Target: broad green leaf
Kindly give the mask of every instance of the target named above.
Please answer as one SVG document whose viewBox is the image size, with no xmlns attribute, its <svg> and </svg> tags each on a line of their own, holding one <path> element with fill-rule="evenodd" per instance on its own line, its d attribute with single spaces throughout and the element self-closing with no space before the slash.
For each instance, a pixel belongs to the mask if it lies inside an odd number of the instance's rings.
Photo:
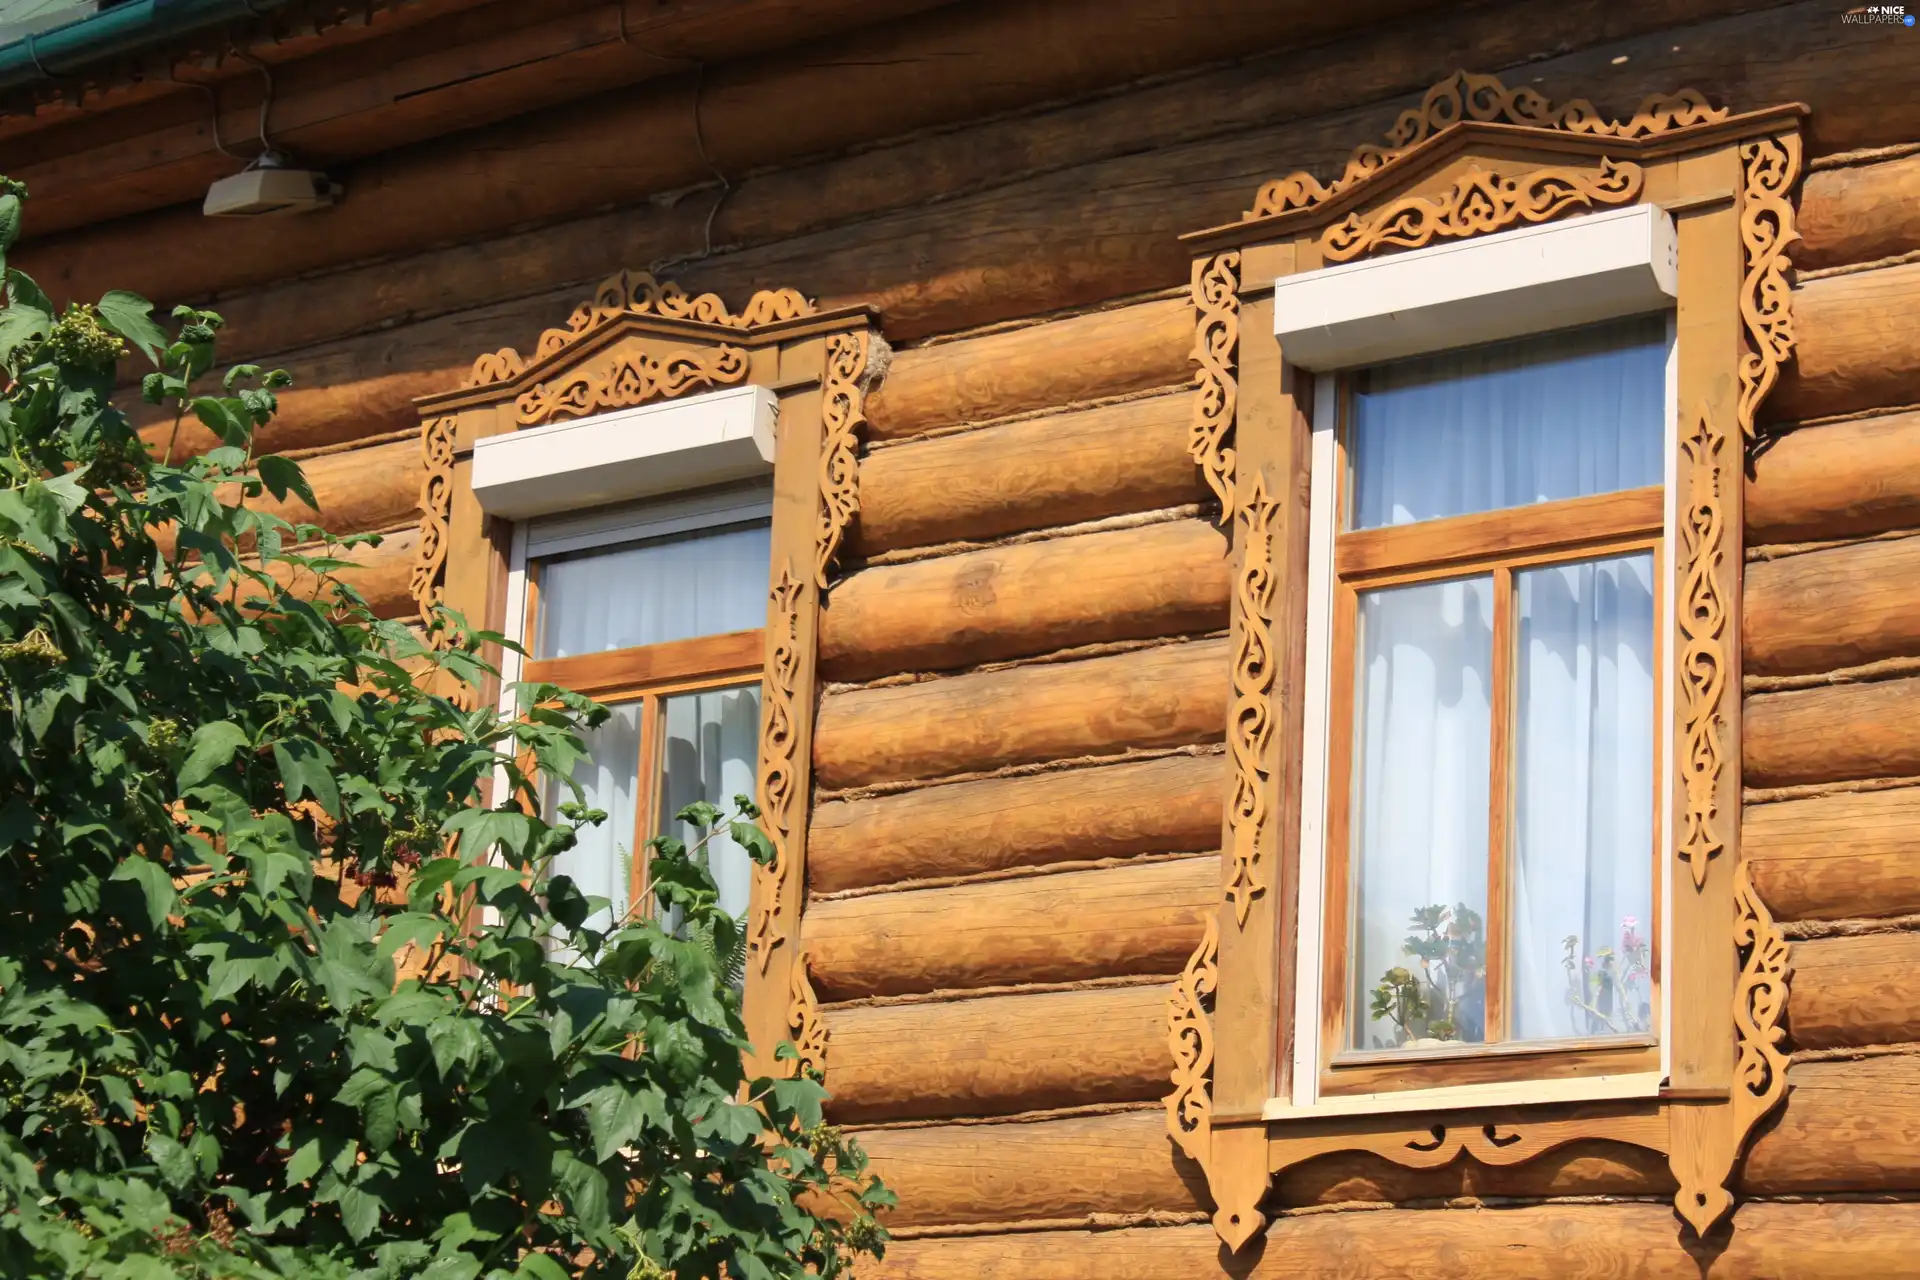
<svg viewBox="0 0 1920 1280">
<path fill-rule="evenodd" d="M 284 500 L 290 492 L 299 498 L 310 509 L 319 511 L 319 503 L 302 470 L 295 461 L 276 455 L 268 455 L 260 458 L 256 465 L 260 476 L 268 491 L 278 500 Z"/>
<path fill-rule="evenodd" d="M 311 739 L 297 738 L 274 742 L 272 751 L 288 801 L 295 801 L 309 795 L 332 817 L 340 816 L 340 799 L 333 772 L 335 765 L 332 755 Z"/>
<path fill-rule="evenodd" d="M 322 1159 L 321 1141 L 316 1137 L 303 1144 L 289 1160 L 283 1172 L 284 1183 L 289 1189 L 308 1181 L 320 1170 Z"/>
<path fill-rule="evenodd" d="M 514 1275 L 529 1280 L 570 1280 L 569 1271 L 552 1257 L 543 1253 L 529 1253 L 522 1258 Z"/>
<path fill-rule="evenodd" d="M 43 338 L 52 328 L 55 318 L 46 311 L 16 303 L 0 310 L 0 358 L 10 357 L 20 347 Z"/>
<path fill-rule="evenodd" d="M 184 1190 L 193 1183 L 196 1170 L 193 1159 L 179 1142 L 158 1131 L 150 1130 L 147 1137 L 147 1149 L 162 1177 L 175 1189 Z"/>
<path fill-rule="evenodd" d="M 156 929 L 164 928 L 176 905 L 177 895 L 173 881 L 167 870 L 143 855 L 134 854 L 120 863 L 111 874 L 110 880 L 131 882 L 141 890 L 146 905 L 149 924 Z"/>
<path fill-rule="evenodd" d="M 134 293 L 114 289 L 103 296 L 98 305 L 99 314 L 105 325 L 133 344 L 157 364 L 160 351 L 170 343 L 170 335 L 151 318 L 152 304 Z"/>
<path fill-rule="evenodd" d="M 249 736 L 245 730 L 229 721 L 217 720 L 194 729 L 189 742 L 187 755 L 176 778 L 177 789 L 183 793 L 203 782 L 219 769 L 231 761 L 235 753 L 248 744 Z"/>
<path fill-rule="evenodd" d="M 349 1187 L 342 1192 L 339 1199 L 339 1208 L 343 1225 L 352 1239 L 357 1242 L 366 1240 L 379 1225 L 381 1210 L 380 1201 L 372 1193 L 357 1187 Z"/>
</svg>

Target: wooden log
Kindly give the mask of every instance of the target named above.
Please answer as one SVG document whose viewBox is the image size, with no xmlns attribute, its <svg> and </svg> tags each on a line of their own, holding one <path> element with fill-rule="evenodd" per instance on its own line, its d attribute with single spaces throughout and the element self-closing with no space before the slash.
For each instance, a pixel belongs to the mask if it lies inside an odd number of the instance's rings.
<svg viewBox="0 0 1920 1280">
<path fill-rule="evenodd" d="M 359 592 L 376 615 L 383 618 L 407 617 L 419 612 L 410 587 L 418 534 L 414 528 L 383 536 L 378 546 L 362 545 L 339 552 L 338 556 L 351 564 L 330 574 Z M 268 568 L 273 577 L 302 598 L 326 600 L 330 594 L 310 571 L 298 570 L 283 561 L 276 561 Z M 320 556 L 325 548 L 312 546 L 301 549 L 301 554 Z"/>
<path fill-rule="evenodd" d="M 1920 1058 L 1907 1053 L 1854 1060 L 1802 1062 L 1789 1068 L 1789 1097 L 1777 1120 L 1756 1136 L 1740 1172 L 1739 1187 L 1749 1195 L 1773 1195 L 1920 1189 Z"/>
<path fill-rule="evenodd" d="M 1335 169 L 1356 143 L 1384 132 L 1403 103 L 1377 99 L 1418 90 L 1464 62 L 1483 67 L 1488 48 L 1530 61 L 1535 20 L 1502 10 L 1469 24 L 1449 13 L 1428 25 L 1358 38 L 1331 59 L 1277 59 L 1075 108 L 1061 115 L 994 122 L 938 139 L 924 139 L 747 181 L 729 195 L 715 231 L 717 242 L 747 245 L 677 273 L 686 285 L 740 296 L 770 282 L 793 282 L 829 305 L 863 301 L 885 310 L 889 337 L 897 341 L 1183 284 L 1189 260 L 1173 234 L 1232 216 L 1284 155 L 1290 163 Z M 336 386 L 359 379 L 407 378 L 300 410 L 315 439 L 341 440 L 407 425 L 412 395 L 456 385 L 478 351 L 529 343 L 542 327 L 559 323 L 598 277 L 617 265 L 646 265 L 704 253 L 707 204 L 689 199 L 664 209 L 645 203 L 563 225 L 288 283 L 224 303 L 233 353 L 280 353 L 306 386 Z M 1890 86 L 1909 72 L 1891 45 L 1864 43 L 1806 4 L 1693 28 L 1678 55 L 1671 35 L 1608 46 L 1630 57 L 1623 74 L 1600 49 L 1526 66 L 1527 82 L 1557 96 L 1590 94 L 1596 81 L 1611 85 L 1629 111 L 1640 94 L 1694 81 L 1730 100 L 1764 102 L 1809 98 L 1822 104 L 1813 128 L 1834 127 L 1835 146 L 1881 135 Z M 1556 8 L 1573 43 L 1616 25 L 1622 6 L 1594 4 Z M 340 335 L 378 330 L 328 361 L 353 368 L 323 373 L 303 351 Z M 49 246 L 27 264 L 42 275 L 88 258 L 83 246 Z M 1733 61 L 1705 51 L 1747 47 L 1795 47 L 1796 58 Z M 1058 227 L 1076 226 L 1100 253 L 1065 253 Z M 1249 132 L 1192 143 L 1223 129 L 1222 120 L 1239 121 Z M 1035 156 L 1032 167 L 1009 169 L 1007 151 Z M 387 333 L 383 327 L 406 317 L 432 317 Z M 1169 150 L 1143 151 L 1143 138 L 1158 137 Z M 1318 115 L 1372 100 L 1365 111 Z M 149 241 L 131 259 L 159 258 Z M 122 287 L 136 276 L 102 274 Z M 1863 111 L 1877 91 L 1879 116 Z"/>
<path fill-rule="evenodd" d="M 862 1269 L 862 1280 L 1160 1280 L 1170 1277 L 1232 1277 L 1242 1280 L 1399 1280 L 1412 1276 L 1499 1280 L 1569 1275 L 1657 1280 L 1832 1280 L 1836 1277 L 1916 1277 L 1920 1266 L 1911 1242 L 1920 1228 L 1920 1204 L 1750 1204 L 1739 1208 L 1731 1235 L 1704 1246 L 1682 1235 L 1669 1205 L 1631 1204 L 1559 1204 L 1458 1211 L 1419 1209 L 1317 1214 L 1277 1222 L 1229 1263 L 1211 1225 L 1038 1231 L 960 1237 L 903 1239 L 889 1244 L 884 1262 Z"/>
<path fill-rule="evenodd" d="M 859 680 L 905 671 L 931 671 L 1053 652 L 1075 646 L 1222 630 L 1227 626 L 1230 585 L 1227 536 L 1204 520 L 1188 519 L 992 548 L 859 571 L 834 586 L 826 600 L 820 628 L 820 667 L 830 679 Z"/>
<path fill-rule="evenodd" d="M 1920 412 L 1907 412 L 1795 430 L 1778 439 L 1758 456 L 1744 496 L 1748 545 L 1820 540 L 1920 527 Z"/>
<path fill-rule="evenodd" d="M 899 352 L 892 368 L 866 404 L 868 439 L 897 439 L 925 431 L 1190 381 L 1195 320 L 1192 306 L 1184 297 L 1140 303 Z M 1172 406 L 1159 401 L 1132 409 L 1136 418 L 1169 411 Z M 1099 423 L 1112 422 L 1119 415 L 1109 412 Z"/>
<path fill-rule="evenodd" d="M 1845 793 L 1745 807 L 1741 828 L 1742 849 L 1750 865 L 1754 885 L 1775 916 L 1783 920 L 1834 919 L 1920 914 L 1920 788 L 1899 788 L 1874 792 Z"/>
<path fill-rule="evenodd" d="M 1768 419 L 1788 421 L 1911 404 L 1920 398 L 1920 327 L 1901 322 L 1920 308 L 1920 261 L 1802 282 L 1792 293 L 1797 347 L 1763 413 Z"/>
<path fill-rule="evenodd" d="M 1909 155 L 1877 163 L 1828 169 L 1810 174 L 1803 185 L 1796 225 L 1802 239 L 1790 251 L 1796 267 L 1805 270 L 1877 260 L 1920 248 L 1920 156 Z"/>
<path fill-rule="evenodd" d="M 1768 787 L 1920 775 L 1920 678 L 1751 695 L 1745 700 L 1742 736 L 1744 782 L 1751 787 Z"/>
<path fill-rule="evenodd" d="M 1220 834 L 1225 781 L 1224 756 L 1181 756 L 1029 776 L 965 782 L 862 800 L 822 802 L 814 807 L 807 852 L 809 890 L 817 894 L 923 878 L 970 874 L 1057 862 L 1217 848 Z"/>
<path fill-rule="evenodd" d="M 1163 1110 L 1153 1109 L 1025 1122 L 866 1130 L 856 1136 L 879 1174 L 900 1201 L 883 1219 L 889 1228 L 1081 1217 L 1091 1213 L 1134 1213 L 1187 1208 L 1206 1203 L 1205 1176 L 1171 1144 Z"/>
<path fill-rule="evenodd" d="M 1915 1011 L 1920 1002 L 1920 934 L 1895 932 L 1805 940 L 1794 943 L 1789 1017 L 1794 1044 L 1803 1050 L 1900 1042 L 1912 1039 L 1917 1031 Z"/>
<path fill-rule="evenodd" d="M 1010 765 L 1118 753 L 1133 748 L 1173 747 L 1217 740 L 1224 731 L 1228 663 L 1226 641 L 1214 639 L 1068 663 L 1043 664 L 909 685 L 837 693 L 822 698 L 814 738 L 815 779 L 822 788 L 844 789 L 891 781 L 939 777 Z"/>
<path fill-rule="evenodd" d="M 1167 985 L 1152 985 L 888 1005 L 829 1008 L 824 1012 L 829 1038 L 826 1085 L 833 1097 L 828 1105 L 835 1122 L 986 1116 L 1085 1104 L 1152 1100 L 1167 1092 L 1171 1065 L 1166 1026 Z"/>
<path fill-rule="evenodd" d="M 1193 397 L 1183 394 L 1160 396 L 990 428 L 874 451 L 860 462 L 861 507 L 854 545 L 858 554 L 962 540 L 973 540 L 1203 501 L 1208 493 L 1186 445 Z"/>
<path fill-rule="evenodd" d="M 1920 653 L 1920 594 L 1912 586 L 1920 576 L 1920 536 L 1829 548 L 1747 565 L 1743 597 L 1742 657 L 1746 672 L 1757 675 L 1793 675 L 1827 671 Z"/>
<path fill-rule="evenodd" d="M 290 521 L 312 523 L 337 534 L 389 529 L 417 517 L 419 497 L 428 470 L 419 441 L 410 439 L 309 458 L 299 463 L 319 504 L 318 511 L 291 495 L 283 502 L 267 498 L 263 506 Z"/>
<path fill-rule="evenodd" d="M 1040 982 L 1068 982 L 1123 975 L 1177 974 L 1200 941 L 1206 918 L 1217 908 L 1220 892 L 1218 858 L 1210 855 L 1180 860 L 813 902 L 805 913 L 801 934 L 817 996 L 827 1000 Z"/>
</svg>

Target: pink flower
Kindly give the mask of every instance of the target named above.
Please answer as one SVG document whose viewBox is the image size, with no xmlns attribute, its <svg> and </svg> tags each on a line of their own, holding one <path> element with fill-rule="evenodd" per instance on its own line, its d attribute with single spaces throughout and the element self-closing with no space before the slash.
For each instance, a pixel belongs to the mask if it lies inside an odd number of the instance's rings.
<svg viewBox="0 0 1920 1280">
<path fill-rule="evenodd" d="M 1622 919 L 1621 924 L 1622 929 L 1628 931 L 1632 931 L 1637 929 L 1639 922 L 1636 916 L 1627 916 Z"/>
<path fill-rule="evenodd" d="M 1586 956 L 1584 959 L 1584 967 L 1591 970 L 1595 964 L 1594 956 Z"/>
</svg>

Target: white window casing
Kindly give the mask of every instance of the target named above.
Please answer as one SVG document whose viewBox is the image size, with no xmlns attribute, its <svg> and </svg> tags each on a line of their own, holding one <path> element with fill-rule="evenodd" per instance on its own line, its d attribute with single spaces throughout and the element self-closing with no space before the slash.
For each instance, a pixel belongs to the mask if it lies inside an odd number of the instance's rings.
<svg viewBox="0 0 1920 1280">
<path fill-rule="evenodd" d="M 744 386 L 589 416 L 480 439 L 474 446 L 471 485 L 476 498 L 489 515 L 517 521 L 771 475 L 775 452 L 777 400 L 772 390 L 759 386 Z"/>
<path fill-rule="evenodd" d="M 1288 363 L 1307 370 L 1330 371 L 1645 313 L 1671 306 L 1678 294 L 1677 239 L 1672 217 L 1655 205 L 1641 205 L 1305 272 L 1279 279 L 1274 288 L 1275 332 Z"/>
</svg>

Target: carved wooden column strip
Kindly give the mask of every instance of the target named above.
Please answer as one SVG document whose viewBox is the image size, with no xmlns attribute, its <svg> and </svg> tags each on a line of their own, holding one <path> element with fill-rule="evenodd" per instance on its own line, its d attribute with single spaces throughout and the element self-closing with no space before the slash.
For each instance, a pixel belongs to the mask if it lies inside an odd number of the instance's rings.
<svg viewBox="0 0 1920 1280">
<path fill-rule="evenodd" d="M 1191 294 L 1197 313 L 1196 338 L 1192 357 L 1199 366 L 1194 379 L 1199 390 L 1189 437 L 1189 451 L 1222 508 L 1222 521 L 1230 517 L 1234 508 L 1235 453 L 1229 442 L 1235 420 L 1237 396 L 1236 358 L 1239 339 L 1238 253 L 1228 252 L 1193 263 Z"/>
</svg>

